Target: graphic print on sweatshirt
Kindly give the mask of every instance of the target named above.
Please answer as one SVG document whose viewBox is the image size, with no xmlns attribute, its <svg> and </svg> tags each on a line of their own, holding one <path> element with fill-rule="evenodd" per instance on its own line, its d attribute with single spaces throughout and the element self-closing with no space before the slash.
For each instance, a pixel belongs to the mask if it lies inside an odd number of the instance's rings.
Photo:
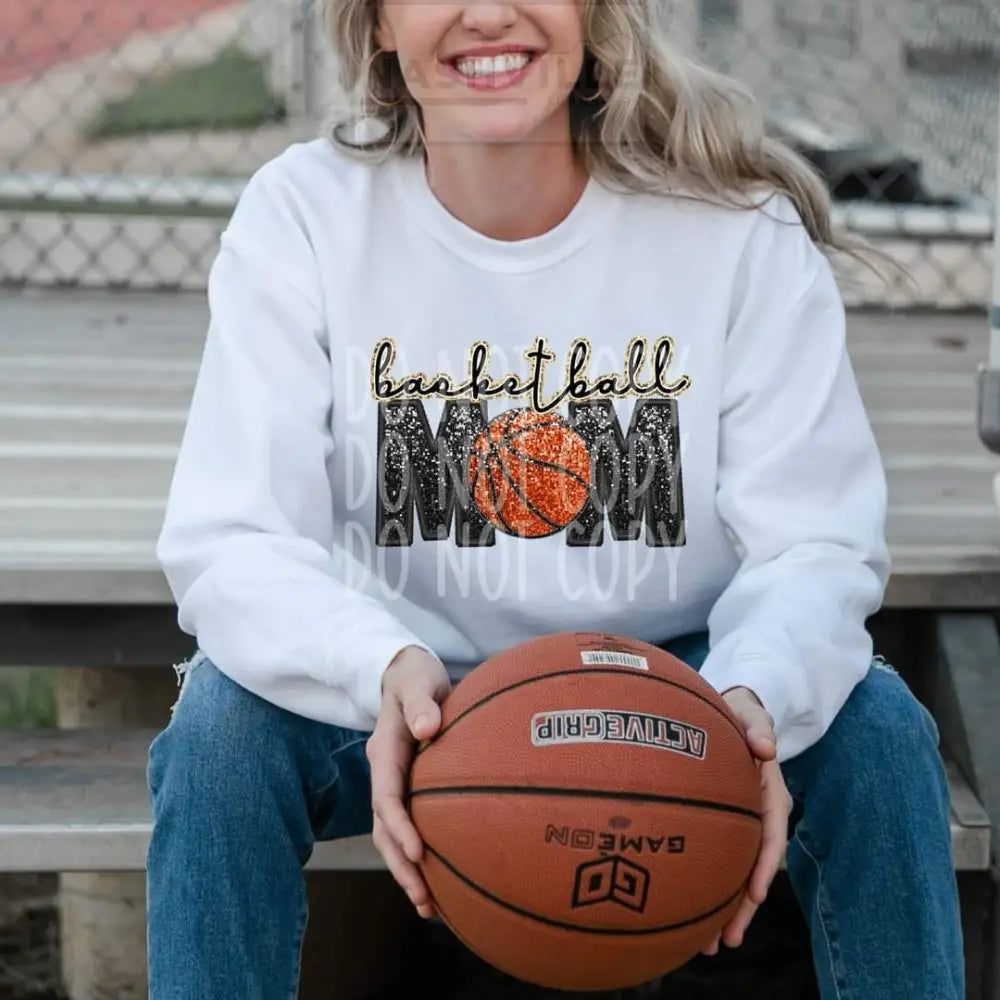
<svg viewBox="0 0 1000 1000">
<path fill-rule="evenodd" d="M 540 336 L 526 352 L 527 374 L 490 375 L 490 345 L 478 340 L 469 347 L 467 378 L 459 382 L 447 373 L 395 372 L 396 344 L 390 337 L 379 341 L 371 354 L 371 394 L 378 403 L 376 545 L 389 547 L 413 545 L 415 525 L 424 541 L 452 541 L 460 547 L 493 546 L 497 531 L 528 540 L 564 533 L 567 546 L 600 546 L 606 540 L 644 540 L 649 547 L 677 547 L 685 544 L 683 484 L 677 399 L 692 386 L 689 376 L 669 377 L 674 348 L 672 338 L 633 338 L 626 347 L 622 371 L 589 376 L 590 344 L 584 337 L 573 340 L 565 360 L 565 379 L 557 392 L 545 391 L 546 368 L 557 356 Z M 623 428 L 611 401 L 635 398 L 627 428 Z M 432 428 L 423 402 L 429 399 L 445 400 L 437 428 Z"/>
</svg>

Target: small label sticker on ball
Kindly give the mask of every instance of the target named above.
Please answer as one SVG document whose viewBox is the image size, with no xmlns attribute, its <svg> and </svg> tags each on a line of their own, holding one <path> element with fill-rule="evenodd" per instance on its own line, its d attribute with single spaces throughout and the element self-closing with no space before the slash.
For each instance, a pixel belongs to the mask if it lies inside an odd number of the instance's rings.
<svg viewBox="0 0 1000 1000">
<path fill-rule="evenodd" d="M 617 651 L 597 650 L 583 650 L 581 654 L 581 661 L 586 665 L 600 665 L 623 666 L 648 671 L 649 667 L 647 657 Z"/>
</svg>

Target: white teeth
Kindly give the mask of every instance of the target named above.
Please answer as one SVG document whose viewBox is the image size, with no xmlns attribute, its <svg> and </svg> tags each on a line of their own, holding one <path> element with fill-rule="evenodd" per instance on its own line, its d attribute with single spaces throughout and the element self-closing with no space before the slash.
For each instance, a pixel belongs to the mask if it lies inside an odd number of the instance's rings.
<svg viewBox="0 0 1000 1000">
<path fill-rule="evenodd" d="M 480 77 L 518 70 L 524 66 L 530 61 L 530 57 L 524 53 L 518 54 L 508 54 L 497 57 L 473 58 L 462 58 L 456 61 L 457 69 L 464 75 Z"/>
</svg>

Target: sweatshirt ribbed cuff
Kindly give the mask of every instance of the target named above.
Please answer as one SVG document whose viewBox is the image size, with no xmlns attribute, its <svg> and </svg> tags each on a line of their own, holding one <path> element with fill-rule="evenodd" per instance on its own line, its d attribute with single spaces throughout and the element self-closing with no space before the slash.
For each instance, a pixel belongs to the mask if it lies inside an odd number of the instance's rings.
<svg viewBox="0 0 1000 1000">
<path fill-rule="evenodd" d="M 358 709 L 368 717 L 369 729 L 374 728 L 381 708 L 382 694 L 381 685 L 385 670 L 400 651 L 409 646 L 416 646 L 425 650 L 432 656 L 439 659 L 434 651 L 415 636 L 402 631 L 389 634 L 373 636 L 366 641 L 363 652 L 359 651 L 355 674 L 356 686 L 351 693 Z"/>
<path fill-rule="evenodd" d="M 717 692 L 722 693 L 734 687 L 746 687 L 754 693 L 773 720 L 776 739 L 779 748 L 789 709 L 789 686 L 786 670 L 772 659 L 756 656 L 747 656 L 731 659 L 720 658 L 714 662 L 710 653 L 699 673 Z"/>
</svg>

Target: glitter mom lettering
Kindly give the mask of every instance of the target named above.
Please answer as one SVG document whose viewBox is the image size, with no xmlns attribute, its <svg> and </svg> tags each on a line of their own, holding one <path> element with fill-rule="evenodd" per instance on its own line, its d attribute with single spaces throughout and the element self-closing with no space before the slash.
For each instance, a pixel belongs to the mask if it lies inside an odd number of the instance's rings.
<svg viewBox="0 0 1000 1000">
<path fill-rule="evenodd" d="M 678 402 L 671 399 L 644 399 L 637 402 L 624 432 L 611 400 L 568 404 L 568 423 L 590 451 L 593 475 L 588 499 L 564 533 L 568 547 L 590 547 L 604 545 L 606 522 L 613 541 L 624 541 L 642 538 L 651 547 L 673 547 L 686 545 L 685 516 Z M 474 501 L 468 480 L 471 442 L 487 431 L 490 422 L 486 402 L 446 401 L 436 431 L 432 430 L 423 401 L 409 400 L 378 404 L 378 486 L 375 511 L 376 544 L 381 547 L 411 546 L 418 530 L 424 541 L 444 541 L 453 534 L 458 547 L 494 546 L 496 533 Z"/>
</svg>

